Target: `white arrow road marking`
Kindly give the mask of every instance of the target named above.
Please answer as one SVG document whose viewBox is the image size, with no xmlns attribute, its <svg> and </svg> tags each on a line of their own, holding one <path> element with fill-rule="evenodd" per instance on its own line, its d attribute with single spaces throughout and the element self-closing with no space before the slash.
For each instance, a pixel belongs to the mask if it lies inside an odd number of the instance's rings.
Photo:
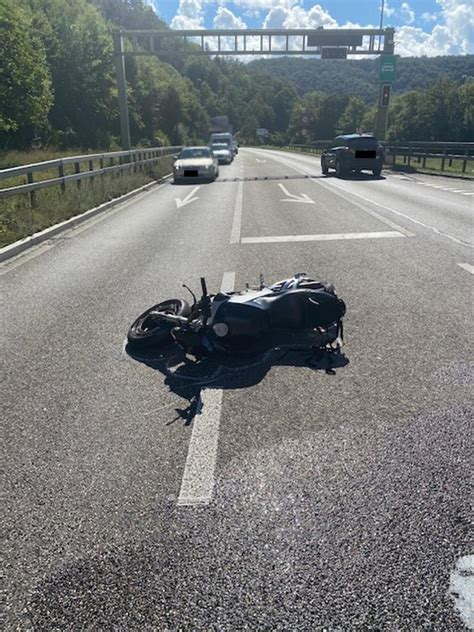
<svg viewBox="0 0 474 632">
<path fill-rule="evenodd" d="M 260 163 L 266 163 L 266 160 L 262 159 L 258 159 L 257 157 L 256 161 Z"/>
<path fill-rule="evenodd" d="M 470 264 L 466 263 L 457 263 L 457 265 L 464 269 L 472 274 L 474 274 L 474 266 Z"/>
<path fill-rule="evenodd" d="M 287 198 L 279 201 L 292 202 L 312 204 L 316 203 L 306 194 L 302 194 L 298 195 L 292 194 L 285 188 L 283 184 L 279 183 L 279 187 L 281 188 L 285 195 L 290 196 Z"/>
<path fill-rule="evenodd" d="M 177 208 L 180 208 L 190 203 L 199 199 L 198 197 L 191 197 L 199 190 L 200 186 L 196 186 L 182 201 L 180 198 L 175 198 L 175 200 Z"/>
</svg>

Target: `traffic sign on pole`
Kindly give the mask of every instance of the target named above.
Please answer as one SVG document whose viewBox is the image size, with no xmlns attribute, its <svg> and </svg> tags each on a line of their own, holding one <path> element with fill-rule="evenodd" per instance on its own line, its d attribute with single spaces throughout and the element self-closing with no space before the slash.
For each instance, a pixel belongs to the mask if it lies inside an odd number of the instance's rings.
<svg viewBox="0 0 474 632">
<path fill-rule="evenodd" d="M 397 57 L 394 55 L 382 55 L 380 58 L 380 67 L 379 80 L 382 82 L 390 82 L 395 80 L 396 63 Z"/>
</svg>

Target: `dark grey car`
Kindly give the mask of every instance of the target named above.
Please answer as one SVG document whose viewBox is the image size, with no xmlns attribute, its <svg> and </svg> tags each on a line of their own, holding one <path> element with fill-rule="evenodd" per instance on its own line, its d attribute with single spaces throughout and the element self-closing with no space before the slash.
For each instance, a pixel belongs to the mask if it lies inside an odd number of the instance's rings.
<svg viewBox="0 0 474 632">
<path fill-rule="evenodd" d="M 337 177 L 342 177 L 350 175 L 353 171 L 357 173 L 363 170 L 371 170 L 374 176 L 379 177 L 382 170 L 384 159 L 384 149 L 373 135 L 367 134 L 349 134 L 336 137 L 331 147 L 323 151 L 321 158 L 321 167 L 323 174 L 327 174 L 330 168 L 335 169 Z"/>
</svg>

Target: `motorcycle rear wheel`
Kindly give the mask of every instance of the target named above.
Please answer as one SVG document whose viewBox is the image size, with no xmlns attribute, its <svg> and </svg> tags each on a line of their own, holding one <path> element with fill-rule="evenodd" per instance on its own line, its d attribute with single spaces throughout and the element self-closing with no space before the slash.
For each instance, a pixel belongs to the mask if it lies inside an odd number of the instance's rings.
<svg viewBox="0 0 474 632">
<path fill-rule="evenodd" d="M 128 344 L 133 348 L 144 348 L 150 346 L 157 347 L 170 343 L 172 339 L 171 334 L 172 324 L 161 320 L 152 314 L 153 311 L 160 311 L 179 316 L 188 317 L 191 311 L 190 305 L 184 299 L 172 299 L 164 301 L 149 308 L 136 319 L 130 328 L 127 336 Z"/>
</svg>

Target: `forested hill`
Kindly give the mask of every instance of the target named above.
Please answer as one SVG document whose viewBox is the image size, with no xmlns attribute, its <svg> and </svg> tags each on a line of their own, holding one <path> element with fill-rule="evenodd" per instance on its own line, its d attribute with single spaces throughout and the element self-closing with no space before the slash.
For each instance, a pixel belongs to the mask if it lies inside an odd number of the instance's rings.
<svg viewBox="0 0 474 632">
<path fill-rule="evenodd" d="M 362 97 L 367 104 L 377 101 L 378 79 L 378 60 L 374 59 L 352 60 L 325 60 L 290 57 L 280 57 L 269 59 L 260 59 L 249 64 L 250 68 L 256 72 L 275 78 L 291 80 L 300 96 L 312 91 L 318 91 L 348 95 L 356 95 Z M 410 58 L 399 58 L 397 64 L 397 78 L 393 86 L 395 94 L 427 88 L 443 76 L 448 77 L 456 81 L 462 81 L 463 77 L 474 77 L 474 54 L 464 56 L 450 56 Z"/>
</svg>

